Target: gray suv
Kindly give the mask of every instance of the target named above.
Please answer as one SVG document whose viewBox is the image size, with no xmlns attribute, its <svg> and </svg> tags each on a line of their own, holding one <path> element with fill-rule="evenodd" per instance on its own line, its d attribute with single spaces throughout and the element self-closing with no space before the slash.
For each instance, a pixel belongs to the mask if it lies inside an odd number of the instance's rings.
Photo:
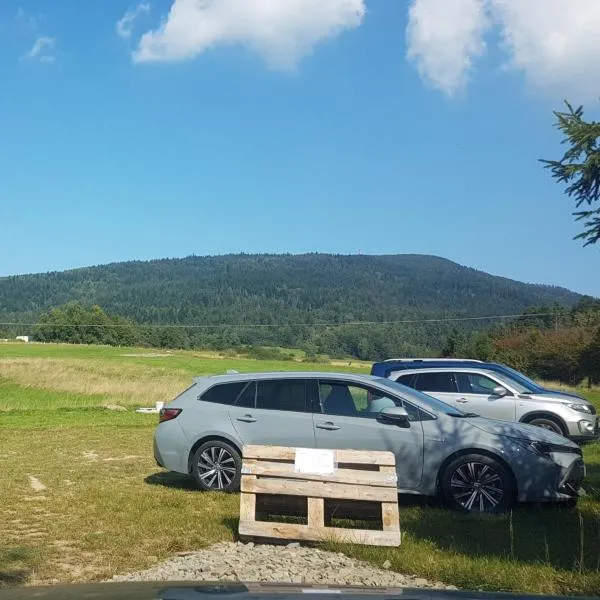
<svg viewBox="0 0 600 600">
<path fill-rule="evenodd" d="M 576 503 L 585 470 L 581 450 L 576 444 L 552 432 L 528 425 L 489 420 L 459 409 L 386 378 L 336 373 L 288 372 L 280 373 L 239 374 L 196 378 L 191 386 L 161 410 L 154 440 L 154 456 L 159 465 L 172 471 L 193 475 L 201 489 L 231 491 L 239 489 L 243 445 L 254 444 L 315 448 L 381 450 L 394 452 L 397 464 L 397 484 L 399 492 L 432 496 L 439 494 L 452 507 L 466 511 L 496 512 L 506 510 L 516 501 Z"/>
<path fill-rule="evenodd" d="M 482 367 L 477 367 L 476 363 L 471 367 L 428 367 L 424 361 L 423 366 L 393 371 L 389 372 L 388 377 L 398 382 L 433 396 L 459 409 L 477 413 L 481 416 L 500 420 L 521 422 L 542 427 L 567 437 L 575 441 L 587 441 L 595 439 L 600 435 L 600 422 L 594 406 L 586 400 L 575 396 L 554 391 L 533 390 L 522 382 L 504 373 Z"/>
</svg>

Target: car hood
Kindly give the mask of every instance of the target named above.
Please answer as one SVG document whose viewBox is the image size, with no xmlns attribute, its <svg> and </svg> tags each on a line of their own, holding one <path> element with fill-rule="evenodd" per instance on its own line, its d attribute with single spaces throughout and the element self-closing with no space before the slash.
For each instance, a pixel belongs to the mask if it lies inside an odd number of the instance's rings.
<svg viewBox="0 0 600 600">
<path fill-rule="evenodd" d="M 522 423 L 517 423 L 493 420 L 480 417 L 469 419 L 469 423 L 473 426 L 489 434 L 502 436 L 519 439 L 525 439 L 531 441 L 537 441 L 563 445 L 567 446 L 578 447 L 575 443 L 560 435 L 542 428 Z"/>
<path fill-rule="evenodd" d="M 588 403 L 588 401 L 583 397 L 577 394 L 569 392 L 555 390 L 544 388 L 542 392 L 531 394 L 536 397 L 548 397 L 554 399 L 563 397 L 566 399 L 572 399 L 574 398 Z"/>
<path fill-rule="evenodd" d="M 560 392 L 546 391 L 542 393 L 527 393 L 518 395 L 518 398 L 542 402 L 564 403 L 591 404 L 588 400 L 577 395 Z"/>
<path fill-rule="evenodd" d="M 0 600 L 214 600 L 226 598 L 230 600 L 305 600 L 308 594 L 315 600 L 339 600 L 347 598 L 360 598 L 364 600 L 396 600 L 400 598 L 408 600 L 521 600 L 530 598 L 534 600 L 570 600 L 567 596 L 551 596 L 515 594 L 428 589 L 310 585 L 297 586 L 284 584 L 220 583 L 190 582 L 186 583 L 166 582 L 141 582 L 137 583 L 108 583 L 81 585 L 16 588 L 0 588 Z"/>
</svg>

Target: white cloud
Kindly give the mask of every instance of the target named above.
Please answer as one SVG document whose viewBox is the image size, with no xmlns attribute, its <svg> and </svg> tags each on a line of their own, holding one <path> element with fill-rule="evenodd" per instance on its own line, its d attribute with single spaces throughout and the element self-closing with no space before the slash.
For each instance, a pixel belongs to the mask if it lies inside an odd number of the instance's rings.
<svg viewBox="0 0 600 600">
<path fill-rule="evenodd" d="M 150 10 L 150 5 L 143 1 L 134 8 L 129 8 L 121 19 L 116 24 L 116 29 L 117 33 L 120 37 L 125 39 L 131 37 L 133 23 L 140 15 L 147 14 Z"/>
<path fill-rule="evenodd" d="M 509 55 L 509 66 L 524 73 L 534 85 L 563 95 L 569 92 L 578 96 L 583 100 L 597 98 L 600 94 L 600 69 L 597 64 L 600 57 L 600 0 L 528 0 L 522 3 L 511 0 L 492 0 L 492 10 L 501 25 L 505 48 Z"/>
<path fill-rule="evenodd" d="M 133 57 L 136 62 L 165 61 L 177 61 L 192 58 L 217 45 L 243 44 L 258 54 L 274 69 L 293 69 L 301 59 L 310 54 L 319 42 L 336 36 L 345 30 L 359 27 L 366 12 L 364 0 L 252 0 L 174 0 L 166 20 L 156 30 L 145 33 L 141 38 Z"/>
<path fill-rule="evenodd" d="M 415 62 L 422 77 L 450 96 L 466 85 L 474 60 L 485 51 L 486 35 L 492 27 L 500 34 L 501 48 L 507 55 L 506 66 L 511 70 L 522 72 L 529 83 L 553 95 L 560 96 L 568 95 L 577 102 L 596 98 L 600 93 L 600 70 L 597 65 L 600 54 L 600 0 L 412 0 L 407 31 L 407 56 Z"/>
<path fill-rule="evenodd" d="M 486 50 L 484 34 L 490 25 L 484 0 L 415 0 L 409 8 L 409 21 L 407 29 L 407 58 L 415 63 L 422 78 L 451 96 L 466 84 L 474 59 L 484 54 Z"/>
<path fill-rule="evenodd" d="M 36 59 L 47 63 L 54 62 L 55 57 L 53 52 L 56 44 L 56 38 L 45 36 L 39 36 L 35 41 L 32 48 L 21 58 L 26 59 Z"/>
</svg>

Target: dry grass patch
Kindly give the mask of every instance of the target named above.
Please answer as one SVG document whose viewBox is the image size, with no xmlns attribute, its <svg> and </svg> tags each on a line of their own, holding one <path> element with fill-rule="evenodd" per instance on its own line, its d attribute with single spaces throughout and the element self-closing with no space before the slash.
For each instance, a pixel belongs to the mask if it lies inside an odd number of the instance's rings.
<svg viewBox="0 0 600 600">
<path fill-rule="evenodd" d="M 165 357 L 125 357 L 129 349 L 43 345 L 0 345 L 0 393 L 0 584 L 89 581 L 109 578 L 114 574 L 146 568 L 175 554 L 234 539 L 239 508 L 237 495 L 200 494 L 190 479 L 158 470 L 152 455 L 152 437 L 157 417 L 102 409 L 107 404 L 134 406 L 171 398 L 190 383 L 193 374 L 223 372 L 229 368 L 248 371 L 314 367 L 309 364 L 210 358 L 187 352 Z M 345 552 L 380 566 L 388 559 L 392 569 L 458 585 L 467 589 L 594 594 L 600 587 L 600 443 L 583 447 L 588 470 L 587 497 L 581 501 L 578 512 L 519 508 L 511 515 L 477 517 L 461 515 L 417 502 L 403 503 L 400 510 L 404 544 L 399 548 L 339 547 Z M 595 389 L 589 396 L 600 404 L 600 393 Z M 347 364 L 337 370 L 351 370 Z"/>
<path fill-rule="evenodd" d="M 37 557 L 36 569 L 26 574 L 20 563 L 12 570 L 29 583 L 68 582 L 98 580 L 132 569 L 143 569 L 177 552 L 195 549 L 217 541 L 234 538 L 231 528 L 237 511 L 237 497 L 198 493 L 188 478 L 160 473 L 153 460 L 151 448 L 153 425 L 144 428 L 108 427 L 36 430 L 35 435 L 26 436 L 19 430 L 6 431 L 2 443 L 11 450 L 0 457 L 0 467 L 4 480 L 0 510 L 0 545 L 13 555 Z"/>
<path fill-rule="evenodd" d="M 171 399 L 191 382 L 189 374 L 183 371 L 159 367 L 153 367 L 123 362 L 116 363 L 111 361 L 44 358 L 7 358 L 0 361 L 0 377 L 15 383 L 24 388 L 32 388 L 107 398 L 126 406 L 152 405 L 156 401 L 166 401 Z"/>
</svg>

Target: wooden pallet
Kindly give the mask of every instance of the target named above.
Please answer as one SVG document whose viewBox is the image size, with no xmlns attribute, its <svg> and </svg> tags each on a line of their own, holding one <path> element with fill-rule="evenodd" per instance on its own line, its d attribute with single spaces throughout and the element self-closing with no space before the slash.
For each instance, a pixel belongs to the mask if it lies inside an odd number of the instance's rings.
<svg viewBox="0 0 600 600">
<path fill-rule="evenodd" d="M 334 450 L 336 467 L 333 474 L 322 475 L 295 472 L 296 448 L 268 446 L 246 446 L 243 451 L 239 532 L 241 536 L 261 537 L 307 541 L 333 541 L 382 546 L 400 546 L 400 535 L 395 463 L 395 456 L 389 452 L 346 450 Z M 325 499 L 349 500 L 377 502 L 381 507 L 382 530 L 349 529 L 325 526 Z M 261 521 L 256 520 L 256 502 L 257 494 L 307 497 L 307 525 Z M 365 470 L 364 465 L 372 465 L 371 470 Z"/>
</svg>

